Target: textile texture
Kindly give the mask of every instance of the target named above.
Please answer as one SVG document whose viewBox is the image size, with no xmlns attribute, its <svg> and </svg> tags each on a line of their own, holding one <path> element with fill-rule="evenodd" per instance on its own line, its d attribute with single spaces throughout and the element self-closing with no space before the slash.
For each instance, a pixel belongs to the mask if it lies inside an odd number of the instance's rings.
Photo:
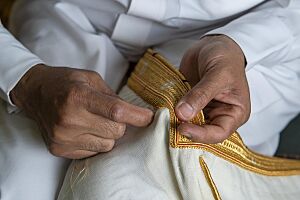
<svg viewBox="0 0 300 200">
<path fill-rule="evenodd" d="M 166 71 L 173 76 L 166 77 L 165 83 L 156 88 L 153 84 L 146 85 L 139 84 L 143 90 L 136 86 L 134 80 L 144 81 L 148 78 L 159 83 L 158 74 L 147 70 L 154 67 L 162 67 L 168 63 L 155 53 L 148 52 L 140 62 L 125 87 L 120 91 L 120 96 L 127 101 L 136 105 L 149 107 L 157 112 L 151 125 L 145 128 L 139 128 L 129 127 L 124 137 L 118 141 L 115 148 L 111 152 L 99 155 L 86 159 L 73 161 L 69 168 L 59 195 L 59 200 L 70 199 L 75 200 L 84 199 L 88 200 L 97 199 L 107 199 L 111 200 L 118 199 L 157 199 L 161 200 L 168 199 L 180 200 L 209 199 L 297 199 L 300 195 L 300 162 L 263 156 L 253 153 L 243 146 L 242 142 L 237 133 L 231 138 L 221 144 L 215 145 L 196 144 L 178 135 L 175 141 L 172 132 L 176 133 L 173 118 L 172 109 L 165 107 L 160 107 L 160 102 L 164 102 L 165 95 L 160 97 L 154 95 L 150 96 L 149 91 L 159 91 L 166 94 L 165 90 L 171 91 L 174 98 L 178 97 L 178 90 L 174 90 L 180 81 L 176 82 L 176 78 L 180 79 L 184 78 L 176 70 L 169 67 Z"/>
</svg>

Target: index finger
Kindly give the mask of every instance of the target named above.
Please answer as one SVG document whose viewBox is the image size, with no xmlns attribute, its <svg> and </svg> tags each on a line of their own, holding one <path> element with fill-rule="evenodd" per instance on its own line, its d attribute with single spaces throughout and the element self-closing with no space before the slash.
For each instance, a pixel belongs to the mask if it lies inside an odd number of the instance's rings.
<svg viewBox="0 0 300 200">
<path fill-rule="evenodd" d="M 116 122 L 123 123 L 135 126 L 140 127 L 146 126 L 151 123 L 153 117 L 153 113 L 151 110 L 133 105 L 126 102 L 116 96 L 111 96 L 97 92 L 91 91 L 88 97 L 86 104 L 86 109 L 90 112 L 104 117 Z"/>
<path fill-rule="evenodd" d="M 178 129 L 181 134 L 186 136 L 193 141 L 197 142 L 213 144 L 217 143 L 222 142 L 226 139 L 238 128 L 238 124 L 236 124 L 236 120 L 231 116 L 227 115 L 222 115 L 217 117 L 208 124 L 207 124 L 200 126 L 194 124 L 186 123 L 181 124 L 178 128 Z"/>
</svg>

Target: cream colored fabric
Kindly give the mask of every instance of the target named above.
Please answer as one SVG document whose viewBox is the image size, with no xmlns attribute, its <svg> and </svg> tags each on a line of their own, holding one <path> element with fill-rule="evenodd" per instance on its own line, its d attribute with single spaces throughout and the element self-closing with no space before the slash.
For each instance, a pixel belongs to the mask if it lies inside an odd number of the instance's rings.
<svg viewBox="0 0 300 200">
<path fill-rule="evenodd" d="M 182 199 L 189 200 L 203 199 L 205 200 L 214 199 L 211 188 L 210 188 L 199 163 L 199 156 L 203 158 L 208 167 L 222 199 L 265 199 L 276 199 L 280 200 L 285 199 L 297 199 L 300 195 L 300 176 L 293 176 L 275 177 L 259 175 L 241 168 L 210 153 L 199 149 L 181 149 L 169 147 L 169 122 L 170 118 L 168 109 L 160 109 L 156 113 L 153 123 L 148 128 L 128 128 L 125 135 L 111 152 L 98 155 L 89 159 L 73 161 L 69 168 L 59 195 L 59 200 L 118 200 L 122 199 L 131 200 L 178 200 Z M 138 97 L 135 93 L 125 86 L 121 92 L 120 96 L 126 100 L 137 105 L 144 106 L 149 106 Z"/>
</svg>

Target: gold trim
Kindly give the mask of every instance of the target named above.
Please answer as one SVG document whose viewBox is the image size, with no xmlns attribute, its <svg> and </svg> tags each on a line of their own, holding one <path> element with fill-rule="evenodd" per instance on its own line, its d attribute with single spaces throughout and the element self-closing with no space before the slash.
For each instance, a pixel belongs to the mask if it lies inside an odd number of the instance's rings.
<svg viewBox="0 0 300 200">
<path fill-rule="evenodd" d="M 213 180 L 209 170 L 203 158 L 203 157 L 200 156 L 199 159 L 199 163 L 204 174 L 205 178 L 207 182 L 208 183 L 213 195 L 215 200 L 221 200 L 221 197 L 215 184 Z"/>
<path fill-rule="evenodd" d="M 300 175 L 300 161 L 287 159 L 263 156 L 253 152 L 245 146 L 237 132 L 233 133 L 228 139 L 221 143 L 217 144 L 206 144 L 193 142 L 180 134 L 177 129 L 179 122 L 175 114 L 174 108 L 180 98 L 184 96 L 191 88 L 182 74 L 168 63 L 166 59 L 149 49 L 144 56 L 140 60 L 130 77 L 127 84 L 133 91 L 149 104 L 156 108 L 168 108 L 170 112 L 170 146 L 174 148 L 190 148 L 201 149 L 211 153 L 243 168 L 259 174 L 270 176 L 281 176 Z M 201 125 L 205 123 L 204 117 L 201 111 L 192 121 L 193 124 Z"/>
</svg>

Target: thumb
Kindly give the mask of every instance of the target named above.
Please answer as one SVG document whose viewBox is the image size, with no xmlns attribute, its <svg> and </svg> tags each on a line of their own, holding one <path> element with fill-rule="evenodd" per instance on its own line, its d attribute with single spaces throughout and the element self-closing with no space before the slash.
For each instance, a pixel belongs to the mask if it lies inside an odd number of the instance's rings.
<svg viewBox="0 0 300 200">
<path fill-rule="evenodd" d="M 175 108 L 175 111 L 176 115 L 180 120 L 185 121 L 189 121 L 195 117 L 213 98 L 217 95 L 220 90 L 221 84 L 219 84 L 218 77 L 216 77 L 216 74 L 212 71 L 208 71 L 203 77 L 200 82 L 197 83 L 178 103 Z"/>
</svg>

